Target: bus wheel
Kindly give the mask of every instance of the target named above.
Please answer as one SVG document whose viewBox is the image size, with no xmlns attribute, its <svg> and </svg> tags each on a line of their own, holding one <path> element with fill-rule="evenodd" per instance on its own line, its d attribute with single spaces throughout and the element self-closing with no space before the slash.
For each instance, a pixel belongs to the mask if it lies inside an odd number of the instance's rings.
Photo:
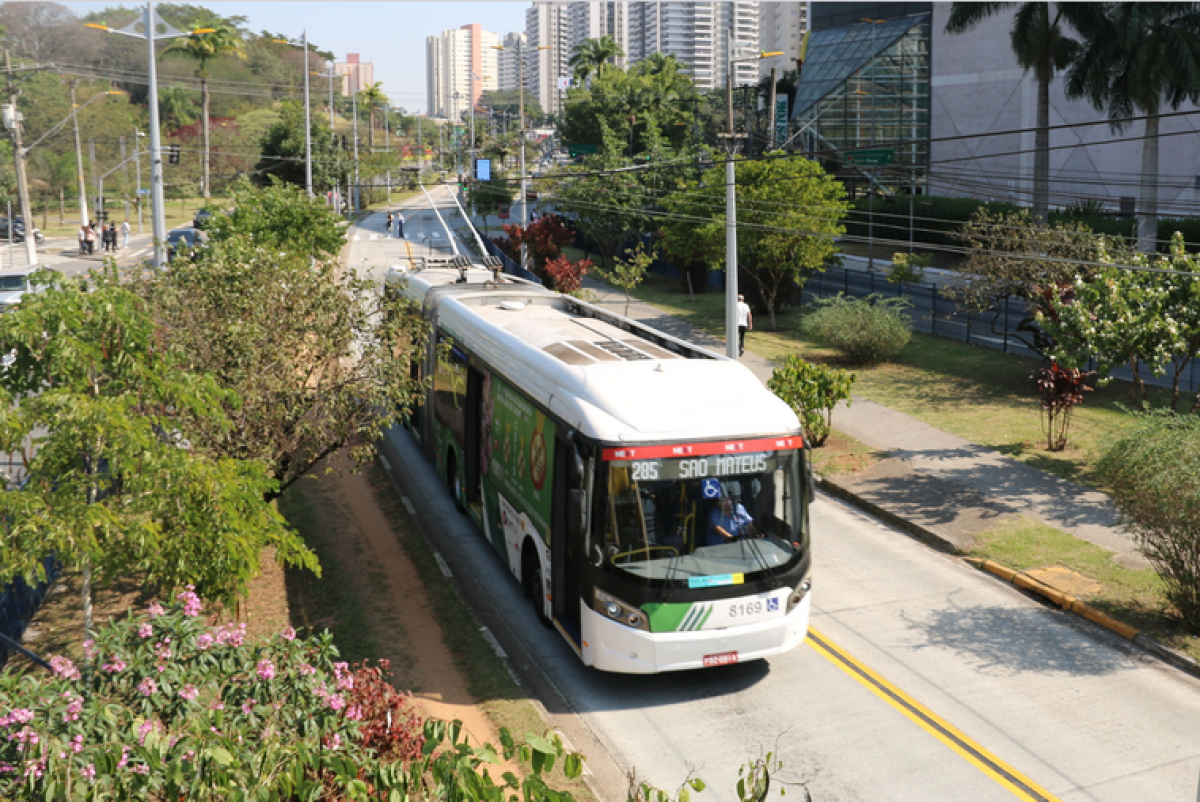
<svg viewBox="0 0 1200 802">
<path fill-rule="evenodd" d="M 524 575 L 527 579 L 526 594 L 532 599 L 532 603 L 539 622 L 548 627 L 550 626 L 550 620 L 545 614 L 545 589 L 541 566 L 537 557 L 531 550 L 526 552 L 525 562 L 526 568 Z"/>
<path fill-rule="evenodd" d="M 455 455 L 453 450 L 447 451 L 446 472 L 446 480 L 451 493 L 455 508 L 461 513 L 465 513 L 466 509 L 462 500 L 462 485 L 461 480 L 458 474 Z"/>
</svg>

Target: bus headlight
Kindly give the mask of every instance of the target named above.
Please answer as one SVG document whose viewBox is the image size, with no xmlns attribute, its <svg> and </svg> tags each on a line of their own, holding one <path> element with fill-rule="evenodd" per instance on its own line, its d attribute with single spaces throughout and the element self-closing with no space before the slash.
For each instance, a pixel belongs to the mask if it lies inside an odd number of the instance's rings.
<svg viewBox="0 0 1200 802">
<path fill-rule="evenodd" d="M 790 613 L 796 606 L 800 604 L 811 589 L 811 576 L 806 576 L 789 597 L 787 607 L 787 612 Z"/>
<path fill-rule="evenodd" d="M 594 596 L 593 609 L 616 622 L 634 629 L 649 631 L 648 621 L 645 615 L 639 608 L 626 603 L 614 596 L 599 589 L 594 589 Z"/>
</svg>

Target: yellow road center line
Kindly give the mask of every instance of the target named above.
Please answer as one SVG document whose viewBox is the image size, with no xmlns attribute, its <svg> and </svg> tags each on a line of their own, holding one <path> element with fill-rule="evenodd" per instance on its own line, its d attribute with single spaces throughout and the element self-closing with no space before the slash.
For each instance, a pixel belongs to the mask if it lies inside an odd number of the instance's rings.
<svg viewBox="0 0 1200 802">
<path fill-rule="evenodd" d="M 1020 799 L 1036 802 L 1060 802 L 1054 796 L 993 755 L 925 707 L 842 650 L 823 635 L 810 628 L 806 642 L 823 656 L 864 685 L 874 693 Z"/>
</svg>

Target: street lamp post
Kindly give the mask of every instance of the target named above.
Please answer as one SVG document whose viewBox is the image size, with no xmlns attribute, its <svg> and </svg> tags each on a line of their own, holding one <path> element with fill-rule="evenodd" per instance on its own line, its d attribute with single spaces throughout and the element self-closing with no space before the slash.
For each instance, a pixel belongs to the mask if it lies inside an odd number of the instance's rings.
<svg viewBox="0 0 1200 802">
<path fill-rule="evenodd" d="M 874 245 L 873 228 L 873 210 L 875 191 L 875 172 L 873 169 L 868 175 L 868 272 L 873 270 Z M 876 141 L 876 93 L 877 75 L 872 74 L 870 78 L 872 88 L 870 95 L 871 108 L 870 129 L 870 144 L 874 145 Z M 877 56 L 875 50 L 877 25 L 887 21 L 882 19 L 863 18 L 862 21 L 871 25 L 871 57 L 864 69 L 870 68 L 874 74 L 874 66 Z"/>
<path fill-rule="evenodd" d="M 527 198 L 527 179 L 525 145 L 526 138 L 524 108 L 524 69 L 523 40 L 518 38 L 517 43 L 519 107 L 518 129 L 519 151 L 519 189 L 520 217 L 522 230 L 528 226 L 529 218 Z M 527 269 L 528 250 L 526 244 L 522 243 L 520 252 L 521 268 Z M 550 49 L 550 46 L 539 46 L 536 50 Z M 494 49 L 503 50 L 503 46 Z"/>
<path fill-rule="evenodd" d="M 154 243 L 153 266 L 160 270 L 163 264 L 166 233 L 164 194 L 164 183 L 157 90 L 157 75 L 155 42 L 159 39 L 169 39 L 215 32 L 213 28 L 201 28 L 186 32 L 180 32 L 169 25 L 155 13 L 153 0 L 149 0 L 140 18 L 136 19 L 123 29 L 113 29 L 101 24 L 85 23 L 85 26 L 117 34 L 146 39 L 148 44 L 148 90 L 151 173 L 152 225 Z"/>
<path fill-rule="evenodd" d="M 732 98 L 735 63 L 752 61 L 784 54 L 782 52 L 760 53 L 753 56 L 735 57 L 734 37 L 732 27 L 727 37 L 726 133 L 718 136 L 728 139 L 726 166 L 726 297 L 725 321 L 726 325 L 726 356 L 737 361 L 740 357 L 738 330 L 738 283 L 736 174 L 734 160 L 736 149 L 736 139 L 747 135 L 734 133 L 733 103 Z"/>
<path fill-rule="evenodd" d="M 353 146 L 354 186 L 351 193 L 353 198 L 354 210 L 357 214 L 359 210 L 359 162 L 357 128 L 358 121 L 357 112 L 357 97 L 358 91 L 356 90 L 352 95 L 352 128 Z"/>
<path fill-rule="evenodd" d="M 304 81 L 305 140 L 305 180 L 306 192 L 309 198 L 313 198 L 311 143 L 310 79 L 309 81 L 307 32 L 305 28 L 302 32 L 300 44 L 304 52 L 304 61 L 303 65 Z M 294 41 L 279 39 L 274 39 L 276 43 L 295 45 Z"/>
</svg>

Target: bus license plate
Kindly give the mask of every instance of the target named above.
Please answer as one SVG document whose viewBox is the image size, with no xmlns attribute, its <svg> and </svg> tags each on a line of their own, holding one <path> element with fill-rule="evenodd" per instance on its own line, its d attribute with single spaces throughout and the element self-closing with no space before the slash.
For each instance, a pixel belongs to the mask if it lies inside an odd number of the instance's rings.
<svg viewBox="0 0 1200 802">
<path fill-rule="evenodd" d="M 703 656 L 703 663 L 704 667 L 729 665 L 738 663 L 738 651 L 727 652 L 708 655 Z"/>
</svg>

